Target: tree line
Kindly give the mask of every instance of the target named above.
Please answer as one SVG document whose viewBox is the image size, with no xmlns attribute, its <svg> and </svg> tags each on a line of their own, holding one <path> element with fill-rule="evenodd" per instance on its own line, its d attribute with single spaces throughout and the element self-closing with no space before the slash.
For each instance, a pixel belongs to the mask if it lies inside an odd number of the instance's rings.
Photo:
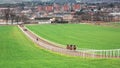
<svg viewBox="0 0 120 68">
<path fill-rule="evenodd" d="M 17 12 L 13 9 L 8 8 L 3 10 L 2 11 L 2 19 L 5 20 L 5 21 L 7 25 L 10 21 L 11 24 L 15 23 L 19 24 L 19 22 L 24 22 L 28 19 L 24 14 L 20 13 L 15 13 Z"/>
</svg>

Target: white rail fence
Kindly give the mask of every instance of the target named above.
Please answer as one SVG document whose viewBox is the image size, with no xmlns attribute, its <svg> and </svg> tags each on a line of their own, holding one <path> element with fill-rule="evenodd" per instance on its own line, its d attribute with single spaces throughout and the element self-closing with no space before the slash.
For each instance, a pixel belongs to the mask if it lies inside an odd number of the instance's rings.
<svg viewBox="0 0 120 68">
<path fill-rule="evenodd" d="M 94 57 L 105 58 L 120 58 L 120 49 L 114 49 L 106 50 L 102 50 L 88 49 L 79 49 L 78 51 L 84 54 L 81 55 L 84 57 L 92 56 L 90 57 L 96 58 Z"/>
</svg>

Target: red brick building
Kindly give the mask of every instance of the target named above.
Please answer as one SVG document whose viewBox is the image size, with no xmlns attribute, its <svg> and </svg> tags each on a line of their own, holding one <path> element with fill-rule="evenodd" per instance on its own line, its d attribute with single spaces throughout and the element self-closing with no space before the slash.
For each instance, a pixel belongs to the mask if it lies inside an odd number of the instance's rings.
<svg viewBox="0 0 120 68">
<path fill-rule="evenodd" d="M 73 10 L 80 10 L 81 8 L 80 4 L 74 4 L 73 6 Z"/>
<path fill-rule="evenodd" d="M 37 11 L 40 11 L 38 12 L 43 11 L 43 6 L 37 6 Z"/>
<path fill-rule="evenodd" d="M 54 10 L 56 11 L 60 11 L 61 10 L 61 6 L 57 4 L 54 4 Z"/>
<path fill-rule="evenodd" d="M 49 6 L 45 6 L 45 11 L 50 12 L 54 11 L 53 10 L 53 6 L 51 5 L 47 5 Z"/>
<path fill-rule="evenodd" d="M 63 10 L 65 11 L 69 11 L 70 6 L 68 4 L 64 4 L 66 5 L 63 5 Z"/>
</svg>

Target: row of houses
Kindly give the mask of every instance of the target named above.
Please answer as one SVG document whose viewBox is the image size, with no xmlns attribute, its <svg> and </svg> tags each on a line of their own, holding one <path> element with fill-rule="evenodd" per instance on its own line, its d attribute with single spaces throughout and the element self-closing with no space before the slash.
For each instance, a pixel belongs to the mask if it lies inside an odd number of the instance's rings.
<svg viewBox="0 0 120 68">
<path fill-rule="evenodd" d="M 46 11 L 46 12 L 50 12 L 57 11 L 55 12 L 64 11 L 72 11 L 70 10 L 76 11 L 81 9 L 81 5 L 79 4 L 74 4 L 72 5 L 68 3 L 69 4 L 59 5 L 60 4 L 47 5 L 43 6 L 45 5 L 40 5 L 36 7 L 39 12 Z"/>
<path fill-rule="evenodd" d="M 60 21 L 65 22 L 75 22 L 90 21 L 103 21 L 107 22 L 114 21 L 120 21 L 120 17 L 119 12 L 120 12 L 120 8 L 116 6 L 117 7 L 100 7 L 96 5 L 92 5 L 80 4 L 79 3 L 73 4 L 67 3 L 63 5 L 57 4 L 53 3 L 55 4 L 49 5 L 45 5 L 29 6 L 24 6 L 24 10 L 23 8 L 22 10 L 20 6 L 13 8 L 9 8 L 10 10 L 11 9 L 15 15 L 21 18 L 19 21 L 27 23 L 50 23 L 55 20 L 55 21 L 60 22 Z M 5 15 L 3 14 L 5 13 L 1 11 L 8 8 L 8 7 L 4 8 L 0 8 L 0 12 L 1 10 L 0 15 L 1 19 L 4 19 Z"/>
</svg>

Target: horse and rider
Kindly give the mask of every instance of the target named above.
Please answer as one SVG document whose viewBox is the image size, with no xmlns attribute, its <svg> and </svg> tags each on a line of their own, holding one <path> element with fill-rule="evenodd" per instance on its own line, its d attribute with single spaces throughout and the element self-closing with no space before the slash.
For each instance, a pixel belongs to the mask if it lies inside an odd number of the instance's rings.
<svg viewBox="0 0 120 68">
<path fill-rule="evenodd" d="M 76 50 L 77 49 L 76 45 L 68 45 L 67 43 L 66 49 L 72 50 Z"/>
</svg>

